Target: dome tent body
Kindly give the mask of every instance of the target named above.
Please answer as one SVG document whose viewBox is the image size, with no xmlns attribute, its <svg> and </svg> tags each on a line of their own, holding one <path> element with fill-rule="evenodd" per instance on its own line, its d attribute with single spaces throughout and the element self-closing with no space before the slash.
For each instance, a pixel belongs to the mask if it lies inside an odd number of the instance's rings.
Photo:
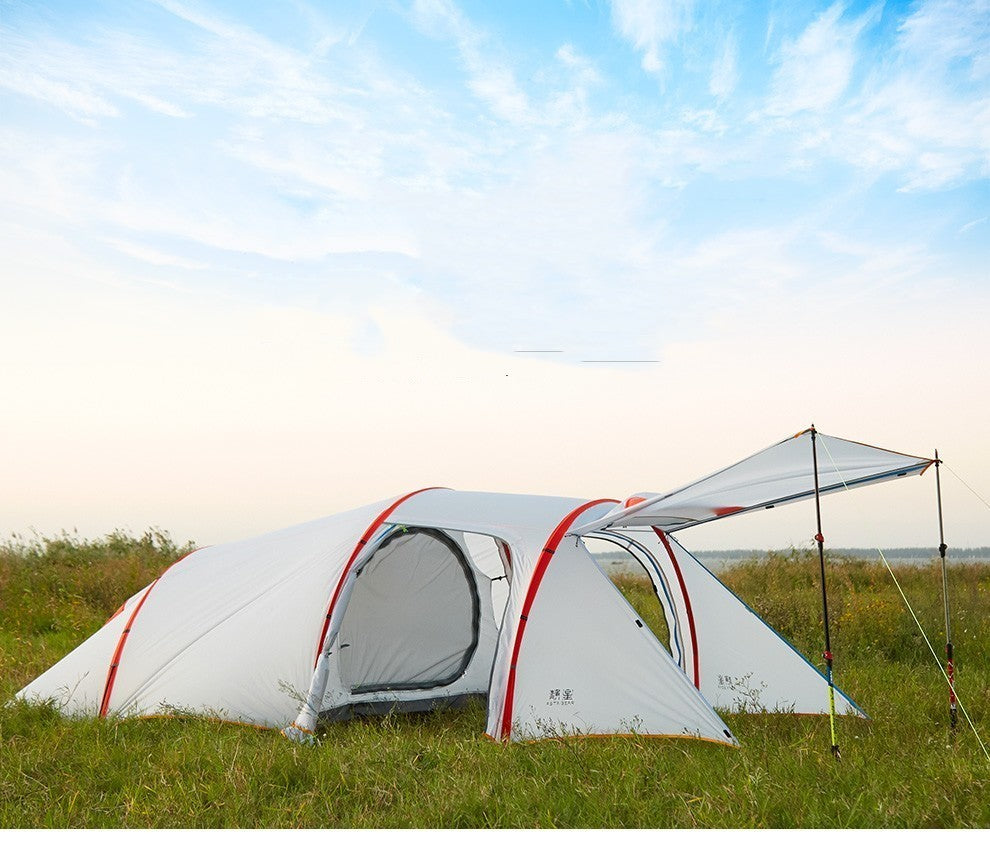
<svg viewBox="0 0 990 850">
<path fill-rule="evenodd" d="M 243 722 L 272 727 L 291 711 L 292 693 L 305 692 L 312 674 L 314 633 L 324 614 L 333 576 L 331 564 L 344 561 L 369 522 L 387 503 L 380 503 L 247 540 L 199 549 L 168 568 L 157 580 L 134 595 L 100 630 L 19 693 L 29 699 L 51 699 L 67 713 L 136 716 L 184 711 L 204 713 Z"/>
<path fill-rule="evenodd" d="M 289 737 L 307 737 L 319 722 L 365 713 L 423 709 L 481 695 L 488 703 L 487 734 L 497 740 L 523 740 L 577 734 L 685 735 L 733 745 L 736 740 L 712 707 L 828 713 L 823 676 L 695 560 L 651 517 L 644 521 L 630 506 L 649 512 L 668 497 L 586 501 L 566 498 L 465 492 L 431 488 L 245 541 L 196 550 L 130 598 L 99 631 L 17 694 L 27 700 L 50 700 L 65 713 L 133 716 L 190 713 L 285 730 Z M 589 554 L 583 536 L 613 539 L 637 557 L 651 575 L 672 636 L 668 652 Z M 878 480 L 924 469 L 920 459 L 896 454 Z M 780 485 L 774 499 L 804 498 L 803 479 Z M 757 498 L 765 501 L 767 470 L 760 467 Z M 861 713 L 840 693 L 839 711 Z M 706 509 L 694 484 L 692 510 Z M 738 683 L 759 699 L 739 700 Z M 746 485 L 734 479 L 735 496 L 745 495 Z"/>
</svg>

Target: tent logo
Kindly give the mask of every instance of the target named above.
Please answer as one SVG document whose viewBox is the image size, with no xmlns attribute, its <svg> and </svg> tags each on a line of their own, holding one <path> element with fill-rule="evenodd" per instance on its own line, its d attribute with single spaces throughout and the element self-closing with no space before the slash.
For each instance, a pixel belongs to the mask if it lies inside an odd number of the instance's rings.
<svg viewBox="0 0 990 850">
<path fill-rule="evenodd" d="M 547 702 L 547 706 L 565 706 L 574 704 L 573 690 L 568 688 L 564 689 L 555 689 L 549 690 L 549 698 Z"/>
</svg>

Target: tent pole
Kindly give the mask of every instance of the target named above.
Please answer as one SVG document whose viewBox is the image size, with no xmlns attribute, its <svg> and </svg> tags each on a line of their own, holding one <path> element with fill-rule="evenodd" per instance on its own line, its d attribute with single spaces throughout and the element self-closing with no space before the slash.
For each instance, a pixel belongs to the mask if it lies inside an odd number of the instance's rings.
<svg viewBox="0 0 990 850">
<path fill-rule="evenodd" d="M 815 538 L 817 543 L 820 566 L 823 614 L 825 651 L 823 655 L 826 665 L 826 677 L 828 685 L 831 741 L 831 751 L 834 757 L 838 760 L 841 756 L 836 734 L 835 715 L 835 701 L 833 675 L 833 659 L 831 651 L 824 552 L 824 541 L 821 518 L 819 478 L 816 441 L 817 432 L 813 424 L 810 430 L 812 447 L 817 531 Z"/>
<path fill-rule="evenodd" d="M 957 725 L 957 704 L 954 686 L 954 650 L 952 641 L 949 606 L 946 557 L 947 547 L 944 539 L 943 516 L 939 469 L 941 462 L 936 449 L 935 456 L 936 484 L 939 533 L 940 540 L 939 551 L 941 562 L 941 567 L 946 639 L 946 673 L 949 685 L 950 727 L 954 730 Z"/>
</svg>

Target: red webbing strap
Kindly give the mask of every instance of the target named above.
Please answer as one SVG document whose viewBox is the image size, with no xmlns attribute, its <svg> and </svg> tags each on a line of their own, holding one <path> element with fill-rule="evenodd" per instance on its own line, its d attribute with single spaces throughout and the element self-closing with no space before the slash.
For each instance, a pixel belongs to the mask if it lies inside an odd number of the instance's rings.
<svg viewBox="0 0 990 850">
<path fill-rule="evenodd" d="M 516 633 L 511 657 L 501 723 L 501 739 L 506 740 L 510 737 L 516 669 L 522 638 L 531 608 L 544 574 L 561 540 L 579 516 L 592 507 L 606 502 L 617 503 L 615 499 L 598 499 L 584 504 L 571 511 L 558 525 L 550 536 L 540 555 L 528 588 Z"/>
<path fill-rule="evenodd" d="M 331 617 L 351 568 L 363 548 L 371 539 L 378 529 L 398 506 L 417 494 L 434 489 L 449 489 L 441 487 L 426 487 L 409 493 L 398 499 L 379 514 L 367 528 L 352 552 L 342 572 L 329 603 L 326 615 L 322 626 L 314 660 L 314 670 L 318 662 L 329 627 Z"/>
<path fill-rule="evenodd" d="M 696 688 L 700 689 L 700 678 L 699 655 L 694 617 L 690 600 L 684 579 L 679 565 L 665 533 L 657 527 L 652 527 L 663 544 L 674 568 L 684 601 L 691 639 L 693 660 L 693 680 Z"/>
</svg>

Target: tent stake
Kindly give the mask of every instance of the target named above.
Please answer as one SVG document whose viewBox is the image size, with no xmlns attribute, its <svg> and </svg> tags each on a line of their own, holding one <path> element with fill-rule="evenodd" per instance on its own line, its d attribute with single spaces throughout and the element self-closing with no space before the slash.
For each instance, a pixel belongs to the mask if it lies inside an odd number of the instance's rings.
<svg viewBox="0 0 990 850">
<path fill-rule="evenodd" d="M 835 702 L 833 676 L 833 658 L 831 652 L 824 552 L 824 539 L 822 531 L 818 463 L 816 442 L 817 432 L 813 424 L 810 430 L 812 447 L 814 476 L 815 501 L 817 525 L 817 531 L 815 538 L 818 548 L 821 579 L 825 650 L 823 656 L 826 663 L 826 677 L 828 686 L 830 719 L 831 745 L 831 752 L 838 761 L 841 756 L 836 734 L 835 715 Z"/>
<path fill-rule="evenodd" d="M 957 704 L 954 686 L 954 650 L 952 641 L 949 608 L 946 556 L 947 548 L 944 538 L 942 501 L 941 494 L 939 469 L 941 462 L 936 449 L 935 456 L 936 483 L 938 518 L 940 543 L 938 549 L 941 561 L 941 567 L 946 639 L 946 673 L 949 685 L 950 729 L 955 730 L 957 723 Z"/>
</svg>

